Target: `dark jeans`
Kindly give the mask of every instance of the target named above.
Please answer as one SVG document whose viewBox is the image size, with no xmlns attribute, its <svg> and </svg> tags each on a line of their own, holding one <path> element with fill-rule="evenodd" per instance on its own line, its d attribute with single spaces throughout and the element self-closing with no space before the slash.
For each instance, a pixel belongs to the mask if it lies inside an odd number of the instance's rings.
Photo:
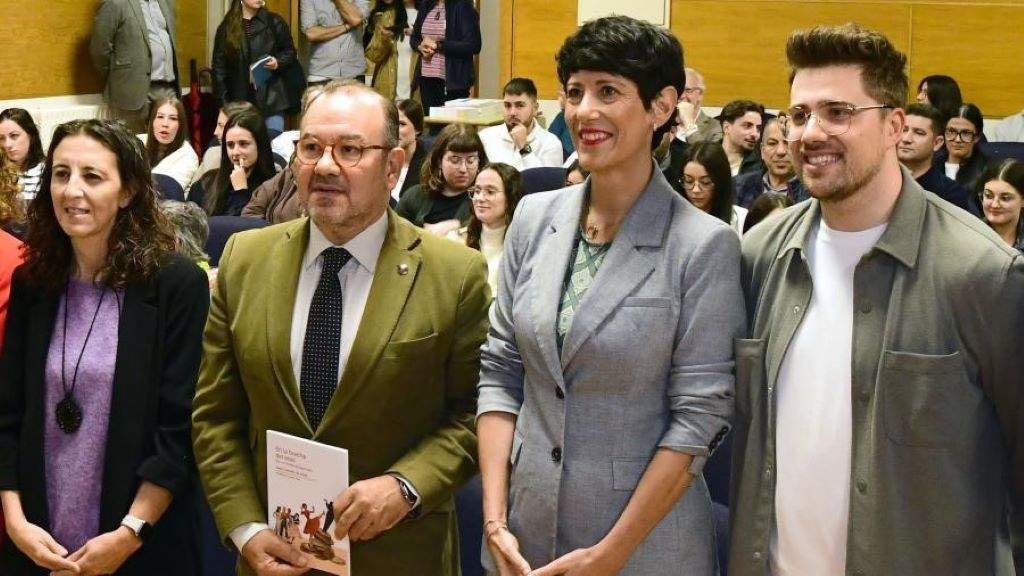
<svg viewBox="0 0 1024 576">
<path fill-rule="evenodd" d="M 444 79 L 423 77 L 419 80 L 419 87 L 421 100 L 425 114 L 429 116 L 431 107 L 442 107 L 446 101 L 456 99 L 469 97 L 469 90 L 447 90 Z M 429 134 L 435 134 L 444 126 L 440 125 L 429 125 Z"/>
</svg>

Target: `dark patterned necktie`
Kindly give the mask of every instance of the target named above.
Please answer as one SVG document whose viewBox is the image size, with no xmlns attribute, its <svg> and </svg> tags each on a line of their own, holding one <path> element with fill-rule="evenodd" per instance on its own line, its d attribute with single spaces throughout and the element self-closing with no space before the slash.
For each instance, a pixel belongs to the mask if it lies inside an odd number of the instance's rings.
<svg viewBox="0 0 1024 576">
<path fill-rule="evenodd" d="M 309 311 L 303 347 L 300 381 L 300 393 L 307 416 L 313 429 L 318 427 L 329 404 L 338 382 L 338 373 L 343 306 L 343 298 L 338 272 L 352 256 L 346 249 L 333 247 L 321 252 L 323 265 L 322 270 Z"/>
</svg>

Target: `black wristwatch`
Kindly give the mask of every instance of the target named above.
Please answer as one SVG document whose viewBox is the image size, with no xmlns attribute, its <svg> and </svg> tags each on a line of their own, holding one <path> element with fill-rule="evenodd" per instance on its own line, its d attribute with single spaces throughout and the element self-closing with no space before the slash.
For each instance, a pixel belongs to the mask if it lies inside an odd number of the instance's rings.
<svg viewBox="0 0 1024 576">
<path fill-rule="evenodd" d="M 148 540 L 151 535 L 153 529 L 151 524 L 139 518 L 133 516 L 129 514 L 124 517 L 121 522 L 121 526 L 125 527 L 132 531 L 139 540 L 144 543 Z"/>
<path fill-rule="evenodd" d="M 531 153 L 532 149 L 530 145 L 528 144 L 527 143 L 524 147 L 519 150 L 520 155 L 524 156 Z"/>
</svg>

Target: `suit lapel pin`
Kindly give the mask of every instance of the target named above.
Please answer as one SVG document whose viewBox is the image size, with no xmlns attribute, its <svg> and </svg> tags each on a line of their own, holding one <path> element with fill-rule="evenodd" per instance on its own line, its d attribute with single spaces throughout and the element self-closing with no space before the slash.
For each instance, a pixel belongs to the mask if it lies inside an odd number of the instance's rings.
<svg viewBox="0 0 1024 576">
<path fill-rule="evenodd" d="M 397 266 L 397 271 L 399 275 L 407 275 L 409 271 L 409 268 L 407 264 L 403 263 L 402 263 Z"/>
</svg>

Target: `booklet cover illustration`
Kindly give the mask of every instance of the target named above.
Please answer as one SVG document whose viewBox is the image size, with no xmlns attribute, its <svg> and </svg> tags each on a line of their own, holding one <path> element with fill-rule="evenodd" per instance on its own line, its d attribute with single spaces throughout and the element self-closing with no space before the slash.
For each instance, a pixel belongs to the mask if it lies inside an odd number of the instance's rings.
<svg viewBox="0 0 1024 576">
<path fill-rule="evenodd" d="M 330 574 L 351 576 L 350 539 L 335 540 L 332 533 L 335 518 L 332 507 L 333 500 L 348 487 L 348 454 L 347 450 L 274 431 L 267 431 L 268 522 L 279 538 L 306 554 L 310 567 Z"/>
</svg>

